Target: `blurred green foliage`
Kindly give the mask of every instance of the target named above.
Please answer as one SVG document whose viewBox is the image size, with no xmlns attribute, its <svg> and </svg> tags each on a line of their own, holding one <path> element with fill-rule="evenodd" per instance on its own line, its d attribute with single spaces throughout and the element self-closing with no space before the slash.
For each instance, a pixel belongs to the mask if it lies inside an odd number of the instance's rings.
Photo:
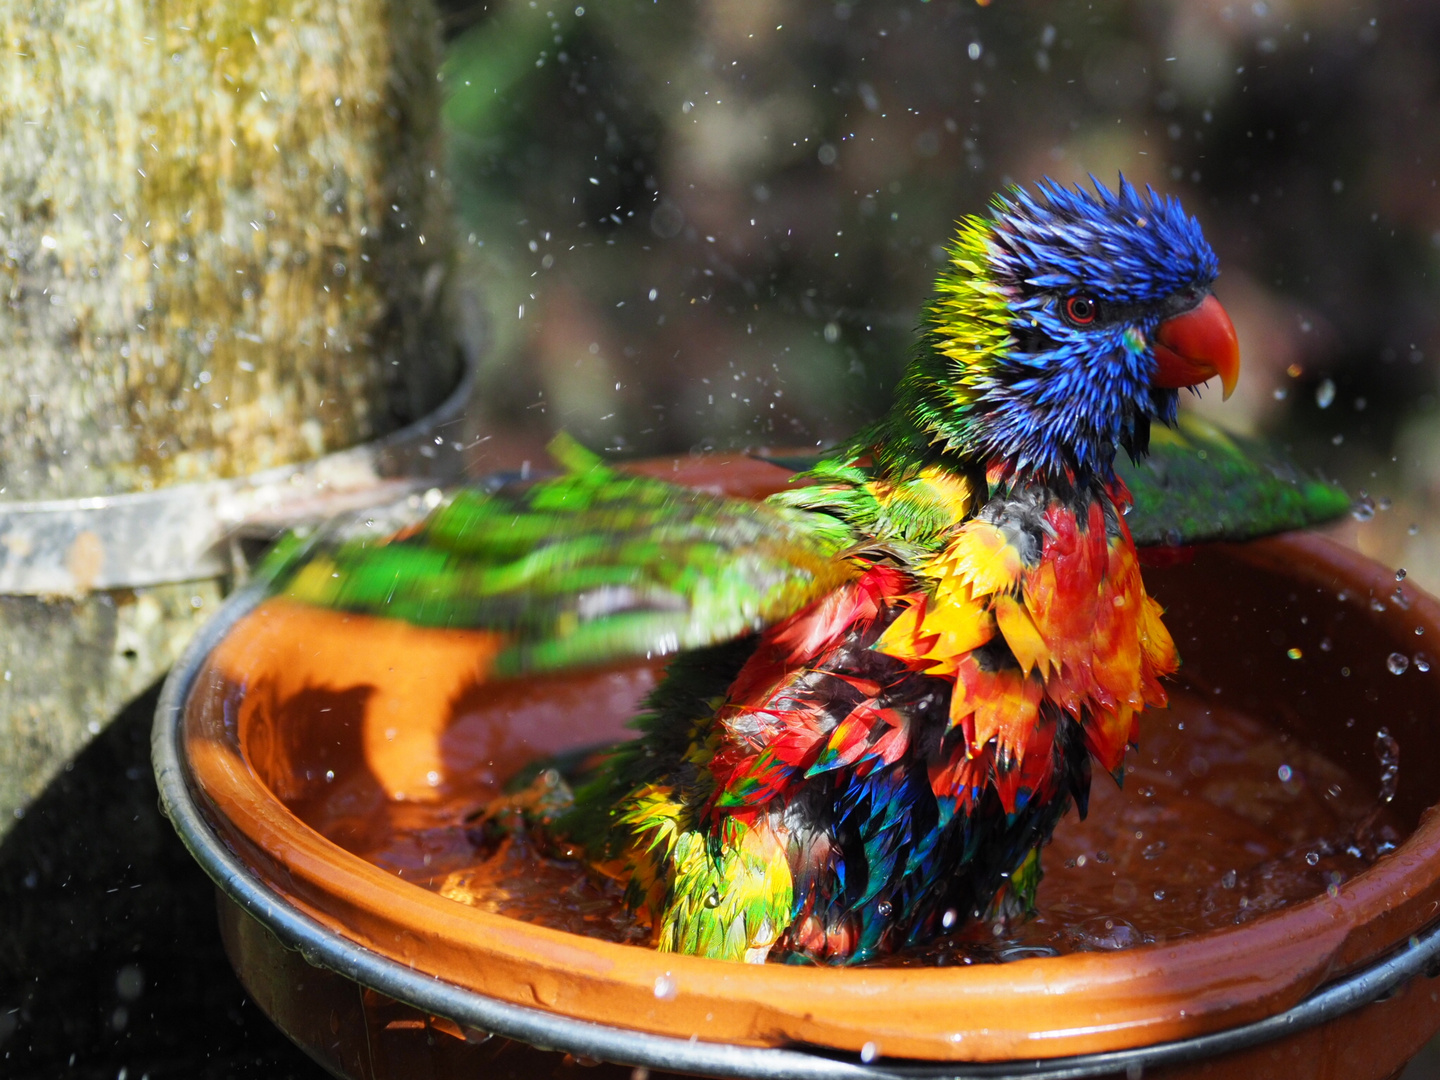
<svg viewBox="0 0 1440 1080">
<path fill-rule="evenodd" d="M 879 411 L 905 361 L 914 319 L 955 221 L 1008 183 L 1125 175 L 1180 195 L 1221 254 L 1220 294 L 1239 326 L 1246 363 L 1240 394 L 1223 408 L 1207 397 L 1201 410 L 1246 433 L 1269 432 L 1355 487 L 1426 487 L 1435 394 L 1440 216 L 1440 7 L 1420 2 L 1342 3 L 1338 0 L 1095 2 L 912 0 L 818 3 L 802 0 L 611 0 L 579 6 L 521 0 L 481 4 L 452 0 L 447 117 L 470 276 L 492 335 L 484 393 L 497 426 L 570 431 L 591 445 L 635 454 L 739 444 L 804 445 L 839 438 Z"/>
</svg>

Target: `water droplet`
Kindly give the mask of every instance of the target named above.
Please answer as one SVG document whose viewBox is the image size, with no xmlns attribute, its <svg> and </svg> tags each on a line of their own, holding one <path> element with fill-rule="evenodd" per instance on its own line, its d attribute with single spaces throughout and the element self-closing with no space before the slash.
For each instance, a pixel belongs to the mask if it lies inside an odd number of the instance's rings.
<svg viewBox="0 0 1440 1080">
<path fill-rule="evenodd" d="M 1220 881 L 1221 887 L 1228 890 L 1235 887 L 1237 880 L 1237 873 L 1233 868 L 1224 872 L 1221 877 Z"/>
<path fill-rule="evenodd" d="M 1075 860 L 1075 865 L 1079 867 L 1085 866 L 1087 862 L 1087 856 L 1081 853 Z"/>
<path fill-rule="evenodd" d="M 1408 657 L 1398 652 L 1393 652 L 1387 657 L 1386 666 L 1390 672 L 1396 675 L 1403 674 L 1408 668 L 1410 662 Z"/>
<path fill-rule="evenodd" d="M 1382 802 L 1393 802 L 1398 786 L 1399 748 L 1398 741 L 1391 735 L 1386 727 L 1382 727 L 1376 731 L 1375 752 L 1382 768 L 1379 796 Z"/>
<path fill-rule="evenodd" d="M 1290 781 L 1293 775 L 1293 769 L 1287 764 L 1283 764 L 1278 767 L 1277 774 L 1281 782 L 1286 782 Z"/>
<path fill-rule="evenodd" d="M 1395 579 L 1397 582 L 1402 581 L 1406 578 L 1407 574 L 1406 568 L 1398 568 L 1395 572 Z"/>
<path fill-rule="evenodd" d="M 116 978 L 116 992 L 122 1001 L 133 1002 L 142 995 L 145 985 L 145 979 L 143 968 L 138 964 L 131 963 L 123 966 L 118 970 Z"/>
<path fill-rule="evenodd" d="M 1166 841 L 1160 840 L 1147 845 L 1142 851 L 1142 857 L 1148 860 L 1156 859 L 1167 848 Z"/>
<path fill-rule="evenodd" d="M 675 979 L 667 973 L 656 977 L 654 984 L 654 996 L 661 1000 L 673 1000 L 677 996 L 678 988 Z"/>
<path fill-rule="evenodd" d="M 1305 859 L 1306 863 L 1312 867 L 1318 865 L 1320 858 L 1319 852 L 1311 851 L 1306 854 Z"/>
<path fill-rule="evenodd" d="M 721 899 L 717 890 L 712 889 L 705 898 L 704 903 L 705 907 L 712 909 L 718 907 Z"/>
<path fill-rule="evenodd" d="M 1103 850 L 1101 850 L 1096 852 L 1095 857 L 1096 861 L 1103 864 L 1110 862 L 1110 857 L 1109 853 Z"/>
<path fill-rule="evenodd" d="M 1153 898 L 1157 901 L 1163 900 L 1166 894 L 1164 889 L 1156 889 L 1153 893 Z"/>
<path fill-rule="evenodd" d="M 1375 515 L 1375 508 L 1374 501 L 1367 495 L 1362 494 L 1356 501 L 1352 509 L 1352 516 L 1356 521 L 1367 522 L 1373 519 Z"/>
<path fill-rule="evenodd" d="M 958 914 L 955 909 L 951 908 L 945 911 L 942 917 L 942 925 L 944 929 L 949 930 L 955 925 L 958 919 Z"/>
<path fill-rule="evenodd" d="M 1286 656 L 1293 660 L 1298 660 L 1302 658 L 1303 654 L 1302 650 L 1297 647 L 1292 647 L 1287 650 Z"/>
<path fill-rule="evenodd" d="M 889 918 L 893 913 L 893 904 L 887 900 L 882 900 L 877 903 L 877 913 L 882 918 Z"/>
<path fill-rule="evenodd" d="M 1414 661 L 1417 671 L 1424 673 L 1431 671 L 1432 662 L 1428 655 L 1424 653 L 1417 653 L 1414 658 Z"/>
<path fill-rule="evenodd" d="M 868 1064 L 876 1060 L 879 1055 L 879 1047 L 877 1043 L 873 1041 L 867 1041 L 862 1047 L 860 1053 L 860 1057 L 862 1061 Z"/>
<path fill-rule="evenodd" d="M 1319 408 L 1326 409 L 1334 402 L 1336 390 L 1333 380 L 1326 378 L 1318 384 L 1315 395 L 1316 402 Z"/>
</svg>

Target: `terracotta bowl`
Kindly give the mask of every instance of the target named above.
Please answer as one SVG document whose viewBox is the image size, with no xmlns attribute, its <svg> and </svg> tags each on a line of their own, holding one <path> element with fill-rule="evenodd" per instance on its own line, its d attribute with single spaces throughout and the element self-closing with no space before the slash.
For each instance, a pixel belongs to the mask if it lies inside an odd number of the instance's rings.
<svg viewBox="0 0 1440 1080">
<path fill-rule="evenodd" d="M 155 756 L 163 797 L 178 830 L 218 883 L 230 953 L 263 1007 L 335 1071 L 379 1077 L 377 1039 L 403 1017 L 434 1046 L 437 1032 L 464 1048 L 492 1032 L 597 1059 L 726 1075 L 893 1075 L 894 1063 L 942 1063 L 945 1075 L 1030 1076 L 1146 1075 L 1383 1077 L 1395 1073 L 1440 1025 L 1440 984 L 1430 981 L 1440 936 L 1428 929 L 1440 913 L 1440 776 L 1420 764 L 1437 759 L 1440 671 L 1390 673 L 1385 657 L 1440 637 L 1440 604 L 1407 586 L 1398 605 L 1394 574 L 1320 536 L 1292 535 L 1246 545 L 1203 548 L 1189 564 L 1146 570 L 1185 660 L 1184 679 L 1236 709 L 1264 717 L 1375 785 L 1374 729 L 1387 725 L 1403 752 L 1396 808 L 1408 835 L 1398 849 L 1332 891 L 1242 924 L 1154 945 L 959 968 L 826 969 L 729 963 L 670 955 L 551 930 L 455 903 L 356 856 L 348 839 L 442 796 L 456 771 L 484 767 L 502 778 L 541 756 L 618 736 L 655 671 L 643 665 L 530 682 L 484 683 L 494 643 L 485 633 L 429 630 L 238 594 L 172 675 L 156 721 Z M 784 476 L 770 465 L 740 462 L 716 473 L 680 469 L 680 479 L 749 495 L 776 488 Z M 306 965 L 286 948 L 346 979 L 341 1009 L 318 970 L 304 992 Z"/>
</svg>

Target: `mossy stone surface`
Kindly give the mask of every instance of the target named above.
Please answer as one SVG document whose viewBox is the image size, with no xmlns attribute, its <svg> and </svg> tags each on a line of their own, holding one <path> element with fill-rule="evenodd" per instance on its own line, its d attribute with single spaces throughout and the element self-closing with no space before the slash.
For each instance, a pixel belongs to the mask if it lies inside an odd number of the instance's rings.
<svg viewBox="0 0 1440 1080">
<path fill-rule="evenodd" d="M 461 360 L 445 312 L 453 256 L 439 114 L 441 42 L 437 14 L 429 0 L 0 0 L 0 386 L 0 502 L 103 496 L 246 474 L 311 458 L 373 439 L 434 409 L 457 381 Z M 69 597 L 0 597 L 0 836 L 125 703 L 160 677 L 223 595 L 223 581 L 213 580 Z"/>
</svg>

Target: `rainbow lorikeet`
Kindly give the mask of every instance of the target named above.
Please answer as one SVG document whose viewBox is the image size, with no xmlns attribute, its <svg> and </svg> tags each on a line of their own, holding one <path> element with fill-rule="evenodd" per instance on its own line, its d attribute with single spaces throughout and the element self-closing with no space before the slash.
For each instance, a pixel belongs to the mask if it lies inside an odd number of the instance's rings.
<svg viewBox="0 0 1440 1080">
<path fill-rule="evenodd" d="M 1239 373 L 1236 334 L 1212 290 L 1218 259 L 1176 200 L 1121 183 L 1117 191 L 1069 189 L 1048 181 L 995 198 L 988 216 L 965 219 L 923 314 L 912 361 L 886 416 L 803 471 L 790 489 L 761 503 L 710 496 L 611 468 L 570 442 L 554 449 L 566 472 L 539 482 L 453 492 L 432 515 L 385 540 L 355 524 L 284 544 L 269 568 L 275 589 L 296 599 L 435 625 L 489 627 L 506 638 L 489 678 L 644 656 L 672 657 L 638 728 L 542 827 L 601 871 L 620 879 L 660 949 L 757 963 L 773 955 L 831 963 L 856 962 L 925 940 L 972 918 L 1029 911 L 1039 878 L 1038 853 L 1071 803 L 1085 808 L 1094 762 L 1118 777 L 1141 710 L 1166 704 L 1162 680 L 1180 663 L 1159 609 L 1142 582 L 1135 541 L 1175 543 L 1293 528 L 1344 510 L 1343 493 L 1254 460 L 1232 440 L 1193 421 L 1177 426 L 1177 390 L 1219 377 L 1227 397 Z"/>
</svg>

